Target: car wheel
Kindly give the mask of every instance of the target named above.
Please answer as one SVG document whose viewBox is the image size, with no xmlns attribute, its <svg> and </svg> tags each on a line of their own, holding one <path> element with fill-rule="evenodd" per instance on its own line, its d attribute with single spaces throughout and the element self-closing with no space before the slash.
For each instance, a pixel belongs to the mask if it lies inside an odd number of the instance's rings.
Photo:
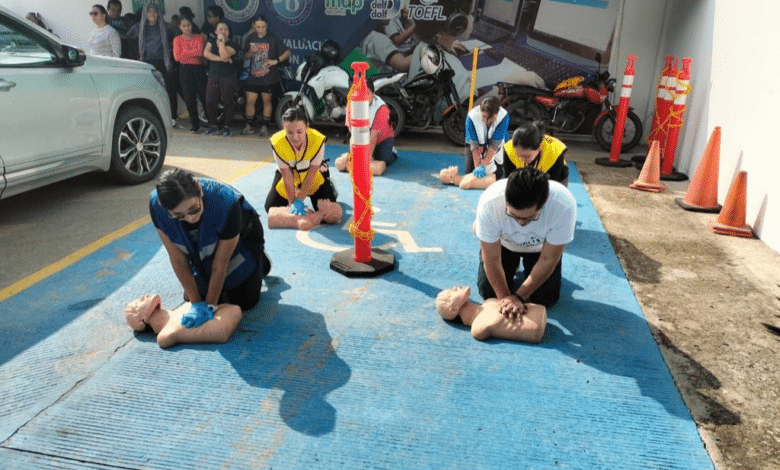
<svg viewBox="0 0 780 470">
<path fill-rule="evenodd" d="M 110 173 L 118 182 L 126 184 L 137 184 L 146 182 L 154 178 L 159 174 L 164 162 L 167 145 L 165 129 L 157 117 L 145 109 L 136 107 L 131 107 L 123 110 L 117 117 L 113 133 Z"/>
</svg>

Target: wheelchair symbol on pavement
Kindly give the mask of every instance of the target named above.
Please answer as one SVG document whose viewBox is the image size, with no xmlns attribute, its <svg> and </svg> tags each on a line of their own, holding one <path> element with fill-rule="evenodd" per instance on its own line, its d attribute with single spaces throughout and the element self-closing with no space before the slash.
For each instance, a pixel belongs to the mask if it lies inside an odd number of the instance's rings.
<svg viewBox="0 0 780 470">
<path fill-rule="evenodd" d="M 386 250 L 400 244 L 407 253 L 440 253 L 444 250 L 439 247 L 419 247 L 409 231 L 396 229 L 397 223 L 380 222 L 372 221 L 371 225 L 375 232 L 390 236 L 398 240 L 389 242 L 375 248 Z M 323 243 L 313 240 L 309 231 L 299 230 L 295 233 L 298 241 L 313 248 L 326 251 L 339 252 L 349 248 L 344 246 L 336 246 Z M 342 230 L 348 231 L 353 219 L 349 218 L 342 226 Z M 373 209 L 375 214 L 380 210 L 375 206 Z"/>
</svg>

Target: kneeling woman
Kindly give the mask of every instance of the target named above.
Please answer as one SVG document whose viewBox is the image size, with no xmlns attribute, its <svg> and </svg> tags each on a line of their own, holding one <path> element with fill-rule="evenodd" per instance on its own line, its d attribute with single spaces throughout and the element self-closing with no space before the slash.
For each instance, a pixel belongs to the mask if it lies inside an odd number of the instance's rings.
<svg viewBox="0 0 780 470">
<path fill-rule="evenodd" d="M 225 303 L 235 304 L 245 311 L 253 307 L 259 300 L 262 280 L 270 270 L 270 261 L 264 251 L 264 234 L 257 212 L 244 198 L 242 194 L 227 184 L 207 178 L 197 178 L 184 170 L 176 168 L 163 172 L 150 198 L 150 211 L 152 220 L 167 251 L 174 271 L 183 288 L 186 299 L 194 304 L 192 308 L 206 310 L 207 306 Z"/>
<path fill-rule="evenodd" d="M 517 128 L 514 132 L 511 140 L 504 145 L 505 155 L 503 166 L 504 177 L 508 176 L 513 170 L 529 166 L 548 174 L 550 180 L 557 181 L 567 187 L 569 172 L 564 156 L 567 149 L 566 145 L 557 138 L 544 134 L 543 124 L 537 121 L 533 123 L 525 123 Z"/>
<path fill-rule="evenodd" d="M 288 207 L 289 213 L 301 216 L 306 216 L 305 200 L 310 197 L 315 213 L 321 200 L 336 201 L 335 187 L 330 179 L 324 160 L 324 146 L 326 138 L 323 134 L 309 127 L 308 117 L 303 109 L 297 107 L 286 110 L 282 118 L 284 129 L 270 137 L 275 160 L 278 166 L 265 205 L 267 213 L 272 207 Z M 342 211 L 340 206 L 325 222 L 333 224 L 341 221 Z"/>
</svg>

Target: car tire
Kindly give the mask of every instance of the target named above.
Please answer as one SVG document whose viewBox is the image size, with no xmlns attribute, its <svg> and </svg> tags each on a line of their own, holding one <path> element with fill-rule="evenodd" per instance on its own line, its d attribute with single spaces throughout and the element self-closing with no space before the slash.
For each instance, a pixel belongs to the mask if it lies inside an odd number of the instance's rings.
<svg viewBox="0 0 780 470">
<path fill-rule="evenodd" d="M 167 149 L 167 137 L 165 128 L 157 117 L 146 109 L 135 107 L 129 107 L 121 111 L 117 118 L 113 129 L 111 163 L 109 172 L 116 181 L 125 184 L 137 184 L 146 182 L 156 177 L 162 169 Z"/>
</svg>

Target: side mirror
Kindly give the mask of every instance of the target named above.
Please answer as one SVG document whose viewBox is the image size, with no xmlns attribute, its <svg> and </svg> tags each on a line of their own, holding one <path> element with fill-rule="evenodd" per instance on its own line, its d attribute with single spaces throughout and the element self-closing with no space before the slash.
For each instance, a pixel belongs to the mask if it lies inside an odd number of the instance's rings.
<svg viewBox="0 0 780 470">
<path fill-rule="evenodd" d="M 62 53 L 65 66 L 72 67 L 76 67 L 84 65 L 86 60 L 86 56 L 85 52 L 81 49 L 66 45 L 62 45 Z"/>
</svg>

